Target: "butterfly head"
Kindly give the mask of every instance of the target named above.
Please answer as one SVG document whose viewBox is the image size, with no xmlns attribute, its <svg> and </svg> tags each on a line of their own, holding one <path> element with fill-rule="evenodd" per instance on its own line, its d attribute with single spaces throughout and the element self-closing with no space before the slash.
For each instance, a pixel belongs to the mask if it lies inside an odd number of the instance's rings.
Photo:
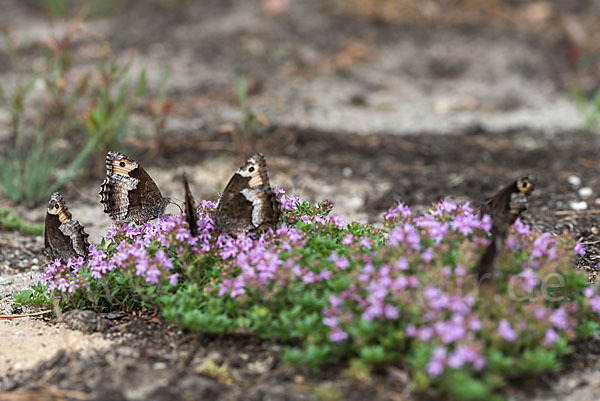
<svg viewBox="0 0 600 401">
<path fill-rule="evenodd" d="M 130 172 L 139 167 L 138 163 L 124 154 L 119 152 L 108 152 L 106 161 L 107 167 L 107 175 L 110 176 L 122 175 L 123 176 L 129 176 Z"/>
<path fill-rule="evenodd" d="M 47 212 L 51 215 L 57 215 L 61 223 L 64 223 L 70 219 L 70 214 L 67 208 L 61 195 L 57 192 L 52 194 L 48 203 Z"/>
<path fill-rule="evenodd" d="M 535 181 L 533 176 L 524 176 L 526 177 L 522 177 L 517 180 L 516 185 L 518 191 L 521 195 L 528 196 L 532 193 L 535 187 Z"/>
<path fill-rule="evenodd" d="M 256 154 L 247 160 L 243 166 L 238 169 L 237 173 L 243 177 L 250 178 L 248 184 L 250 187 L 263 185 L 265 184 L 262 173 L 266 166 L 265 160 L 263 154 Z"/>
</svg>

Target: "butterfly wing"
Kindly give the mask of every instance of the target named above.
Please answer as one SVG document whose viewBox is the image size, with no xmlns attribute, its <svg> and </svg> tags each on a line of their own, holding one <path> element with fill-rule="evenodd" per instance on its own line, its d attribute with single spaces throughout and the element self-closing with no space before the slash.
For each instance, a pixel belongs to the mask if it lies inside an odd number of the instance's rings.
<svg viewBox="0 0 600 401">
<path fill-rule="evenodd" d="M 191 192 L 186 174 L 184 173 L 183 177 L 183 181 L 185 192 L 185 199 L 184 210 L 186 215 L 186 219 L 192 236 L 196 237 L 198 234 L 198 217 L 197 213 L 196 204 Z"/>
<path fill-rule="evenodd" d="M 59 193 L 53 193 L 50 199 L 45 220 L 44 239 L 46 253 L 52 259 L 58 258 L 64 261 L 70 258 L 81 257 L 85 258 L 88 254 L 89 244 L 88 239 L 89 235 L 84 230 L 82 226 L 77 221 L 72 219 L 69 211 Z"/>
<path fill-rule="evenodd" d="M 163 197 L 157 185 L 138 162 L 119 152 L 108 152 L 106 160 L 107 176 L 101 187 L 100 195 L 104 210 L 114 221 L 133 222 L 140 224 L 156 218 L 163 213 L 169 201 Z"/>
<path fill-rule="evenodd" d="M 502 250 L 509 228 L 527 207 L 527 198 L 534 189 L 533 182 L 527 177 L 523 177 L 502 189 L 480 208 L 480 215 L 486 214 L 490 216 L 492 221 L 492 230 L 491 228 L 492 239 L 487 248 L 475 267 L 475 271 L 478 281 L 484 278 L 490 278 L 492 273 L 497 254 Z"/>
<path fill-rule="evenodd" d="M 269 176 L 263 154 L 257 154 L 248 159 L 246 163 L 238 169 L 226 186 L 217 209 L 213 215 L 213 220 L 218 230 L 233 233 L 260 231 L 276 223 L 280 215 L 280 205 L 273 191 L 269 185 Z"/>
</svg>

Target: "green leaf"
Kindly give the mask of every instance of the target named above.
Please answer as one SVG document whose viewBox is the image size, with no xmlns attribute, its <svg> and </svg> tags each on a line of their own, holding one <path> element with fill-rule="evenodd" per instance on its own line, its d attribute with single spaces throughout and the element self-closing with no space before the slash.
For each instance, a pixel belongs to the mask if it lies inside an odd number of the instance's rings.
<svg viewBox="0 0 600 401">
<path fill-rule="evenodd" d="M 138 81 L 135 92 L 135 97 L 138 98 L 142 96 L 146 91 L 147 85 L 146 70 L 144 67 L 140 73 L 138 80 Z"/>
</svg>

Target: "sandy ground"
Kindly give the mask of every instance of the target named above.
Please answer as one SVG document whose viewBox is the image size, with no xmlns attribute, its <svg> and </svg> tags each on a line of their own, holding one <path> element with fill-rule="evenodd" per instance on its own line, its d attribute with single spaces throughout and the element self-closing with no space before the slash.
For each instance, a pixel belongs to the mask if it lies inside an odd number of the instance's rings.
<svg viewBox="0 0 600 401">
<path fill-rule="evenodd" d="M 51 325 L 44 321 L 38 319 L 24 318 L 13 320 L 0 320 L 0 339 L 1 343 L 0 362 L 0 375 L 10 375 L 20 370 L 33 368 L 42 361 L 52 358 L 59 350 L 78 351 L 90 351 L 110 347 L 112 341 L 106 338 L 100 333 L 86 334 L 79 331 L 70 330 L 62 325 Z"/>
</svg>

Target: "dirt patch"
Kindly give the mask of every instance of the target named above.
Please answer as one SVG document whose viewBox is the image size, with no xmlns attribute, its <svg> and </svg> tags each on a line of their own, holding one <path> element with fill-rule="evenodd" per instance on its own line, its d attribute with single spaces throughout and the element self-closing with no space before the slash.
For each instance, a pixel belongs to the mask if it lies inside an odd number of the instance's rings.
<svg viewBox="0 0 600 401">
<path fill-rule="evenodd" d="M 20 320 L 0 321 L 0 334 L 2 351 L 0 355 L 0 376 L 10 376 L 21 370 L 34 368 L 41 362 L 61 351 L 68 350 L 73 352 L 84 351 L 84 353 L 111 346 L 112 340 L 105 338 L 100 334 L 86 335 L 79 331 L 70 330 L 64 327 L 49 324 L 42 320 L 18 319 Z"/>
</svg>

